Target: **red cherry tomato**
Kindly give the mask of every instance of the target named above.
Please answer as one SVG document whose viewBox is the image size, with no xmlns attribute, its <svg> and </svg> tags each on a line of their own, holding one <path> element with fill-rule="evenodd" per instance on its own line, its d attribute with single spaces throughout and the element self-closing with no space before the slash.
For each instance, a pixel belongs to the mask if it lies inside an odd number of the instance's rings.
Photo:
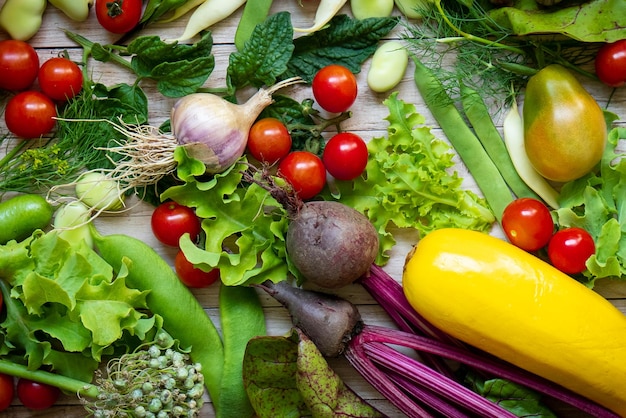
<svg viewBox="0 0 626 418">
<path fill-rule="evenodd" d="M 291 149 L 292 141 L 290 134 L 286 126 L 278 119 L 269 117 L 261 119 L 254 123 L 250 131 L 247 146 L 250 153 L 253 157 L 260 161 L 271 165 L 287 155 Z"/>
<path fill-rule="evenodd" d="M 5 374 L 0 374 L 0 412 L 8 409 L 12 402 L 14 397 L 14 380 L 13 376 Z"/>
<path fill-rule="evenodd" d="M 193 209 L 179 204 L 172 201 L 167 201 L 158 206 L 154 211 L 151 218 L 151 226 L 153 233 L 158 240 L 164 244 L 175 247 L 179 245 L 180 237 L 185 233 L 189 233 L 191 241 L 195 241 L 200 233 L 201 227 L 200 221 Z"/>
<path fill-rule="evenodd" d="M 142 0 L 97 0 L 95 4 L 96 17 L 101 26 L 109 32 L 120 34 L 129 32 L 136 27 L 140 20 L 142 15 Z"/>
<path fill-rule="evenodd" d="M 595 68 L 596 74 L 600 80 L 607 85 L 613 87 L 619 87 L 626 84 L 626 38 L 612 43 L 605 43 L 599 50 L 595 59 Z"/>
<path fill-rule="evenodd" d="M 80 67 L 74 62 L 66 58 L 59 57 L 55 57 L 44 62 L 40 68 L 38 73 L 39 83 L 42 92 L 52 99 L 59 101 L 64 101 L 75 96 L 82 89 L 83 77 Z"/>
<path fill-rule="evenodd" d="M 585 264 L 589 257 L 595 253 L 595 244 L 590 234 L 582 228 L 572 227 L 560 230 L 555 233 L 548 245 L 548 256 L 553 266 L 565 273 L 570 274 L 577 274 L 583 272 L 586 268 Z"/>
<path fill-rule="evenodd" d="M 361 175 L 366 167 L 368 159 L 368 152 L 366 143 L 362 138 L 355 134 L 347 132 L 343 132 L 335 135 L 329 140 L 324 149 L 322 160 L 329 173 L 338 180 L 351 180 Z"/>
<path fill-rule="evenodd" d="M 26 42 L 17 40 L 4 40 L 0 42 L 0 89 L 15 91 L 25 90 L 31 86 L 37 77 L 39 66 L 39 58 L 34 48 Z"/>
<path fill-rule="evenodd" d="M 23 138 L 38 138 L 50 132 L 54 127 L 56 122 L 55 118 L 57 114 L 55 105 L 51 99 L 42 93 L 35 91 L 26 91 L 17 94 L 9 100 L 6 106 L 5 113 L 5 121 L 8 129 L 17 136 Z"/>
<path fill-rule="evenodd" d="M 530 198 L 518 198 L 505 207 L 502 218 L 502 227 L 511 244 L 530 252 L 538 250 L 547 245 L 551 238 L 554 232 L 554 223 L 548 208 L 544 203 L 536 199 Z"/>
<path fill-rule="evenodd" d="M 17 392 L 18 398 L 26 408 L 33 410 L 43 410 L 49 408 L 55 404 L 60 395 L 60 389 L 56 387 L 49 385 L 32 381 L 24 378 L 19 378 L 17 385 Z"/>
<path fill-rule="evenodd" d="M 312 82 L 312 91 L 316 101 L 325 111 L 336 113 L 340 113 L 348 110 L 356 100 L 358 90 L 356 78 L 350 70 L 343 66 L 333 64 L 322 68 L 316 74 Z"/>
<path fill-rule="evenodd" d="M 307 151 L 294 151 L 289 154 L 279 163 L 278 174 L 287 180 L 301 199 L 309 199 L 315 196 L 322 191 L 326 183 L 326 170 L 322 161 L 317 155 Z"/>
<path fill-rule="evenodd" d="M 175 258 L 175 270 L 180 280 L 187 286 L 191 288 L 202 288 L 207 287 L 219 280 L 220 276 L 219 269 L 212 269 L 211 271 L 207 272 L 195 267 L 192 263 L 187 260 L 182 250 L 179 250 Z"/>
</svg>

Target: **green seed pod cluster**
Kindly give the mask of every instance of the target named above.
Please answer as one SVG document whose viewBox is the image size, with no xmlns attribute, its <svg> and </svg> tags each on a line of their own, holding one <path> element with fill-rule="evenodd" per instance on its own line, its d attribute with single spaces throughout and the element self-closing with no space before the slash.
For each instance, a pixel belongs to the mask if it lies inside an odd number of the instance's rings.
<svg viewBox="0 0 626 418">
<path fill-rule="evenodd" d="M 92 401 L 85 399 L 85 408 L 96 418 L 123 417 L 150 418 L 181 417 L 197 417 L 203 404 L 204 380 L 200 365 L 191 363 L 189 355 L 178 350 L 171 342 L 166 345 L 156 342 L 143 349 L 115 358 L 108 363 L 105 373 L 97 373 L 96 383 L 100 391 L 98 398 Z"/>
</svg>

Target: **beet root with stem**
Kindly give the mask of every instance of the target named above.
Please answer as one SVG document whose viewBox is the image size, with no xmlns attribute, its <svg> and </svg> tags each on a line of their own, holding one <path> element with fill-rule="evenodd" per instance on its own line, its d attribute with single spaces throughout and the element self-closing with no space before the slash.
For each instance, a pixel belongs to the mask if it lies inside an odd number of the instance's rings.
<svg viewBox="0 0 626 418">
<path fill-rule="evenodd" d="M 303 289 L 292 286 L 287 280 L 276 283 L 267 281 L 259 286 L 276 300 L 286 307 L 291 316 L 293 325 L 303 332 L 314 342 L 321 353 L 326 357 L 337 357 L 342 354 L 352 337 L 360 332 L 363 326 L 360 314 L 356 306 L 347 300 L 328 294 Z"/>
</svg>

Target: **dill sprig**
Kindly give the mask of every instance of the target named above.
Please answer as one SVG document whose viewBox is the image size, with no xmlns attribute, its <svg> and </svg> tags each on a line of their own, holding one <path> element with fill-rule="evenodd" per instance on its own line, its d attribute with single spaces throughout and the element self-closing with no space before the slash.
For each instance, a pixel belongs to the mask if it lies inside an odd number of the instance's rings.
<svg viewBox="0 0 626 418">
<path fill-rule="evenodd" d="M 532 35 L 522 36 L 516 35 L 493 20 L 488 13 L 489 3 L 472 2 L 466 5 L 459 0 L 435 0 L 422 10 L 423 19 L 416 23 L 409 23 L 405 25 L 406 30 L 403 36 L 409 46 L 410 51 L 440 79 L 450 96 L 456 99 L 459 94 L 459 84 L 463 83 L 480 92 L 486 102 L 496 102 L 500 108 L 513 98 L 513 93 L 521 90 L 531 75 L 544 66 L 554 63 L 558 63 L 585 76 L 595 78 L 593 74 L 585 69 L 593 62 L 597 49 L 592 45 L 583 45 L 579 42 L 561 35 Z"/>
<path fill-rule="evenodd" d="M 105 147 L 113 140 L 121 140 L 120 136 L 109 123 L 103 122 L 98 99 L 92 96 L 90 92 L 86 91 L 71 99 L 60 112 L 57 129 L 52 137 L 35 140 L 20 140 L 16 143 L 6 136 L 0 140 L 6 150 L 5 156 L 0 162 L 0 194 L 8 192 L 39 193 L 55 185 L 74 181 L 84 169 L 111 167 L 111 162 L 100 148 Z"/>
</svg>

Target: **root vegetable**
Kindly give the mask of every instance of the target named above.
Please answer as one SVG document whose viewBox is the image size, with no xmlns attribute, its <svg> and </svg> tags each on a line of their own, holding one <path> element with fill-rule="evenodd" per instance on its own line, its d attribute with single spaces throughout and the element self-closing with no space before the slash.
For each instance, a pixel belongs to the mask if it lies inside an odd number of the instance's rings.
<svg viewBox="0 0 626 418">
<path fill-rule="evenodd" d="M 322 293 L 305 290 L 295 287 L 285 281 L 274 283 L 266 280 L 260 287 L 287 308 L 292 318 L 293 324 L 313 340 L 322 354 L 327 357 L 336 357 L 342 354 L 347 344 L 356 333 L 360 332 L 362 325 L 361 317 L 356 306 L 346 300 Z"/>
<path fill-rule="evenodd" d="M 304 204 L 289 225 L 286 238 L 286 245 L 288 256 L 299 271 L 308 281 L 324 288 L 337 288 L 350 284 L 368 271 L 378 252 L 379 242 L 377 231 L 365 216 L 349 206 L 333 201 L 312 201 Z"/>
</svg>

